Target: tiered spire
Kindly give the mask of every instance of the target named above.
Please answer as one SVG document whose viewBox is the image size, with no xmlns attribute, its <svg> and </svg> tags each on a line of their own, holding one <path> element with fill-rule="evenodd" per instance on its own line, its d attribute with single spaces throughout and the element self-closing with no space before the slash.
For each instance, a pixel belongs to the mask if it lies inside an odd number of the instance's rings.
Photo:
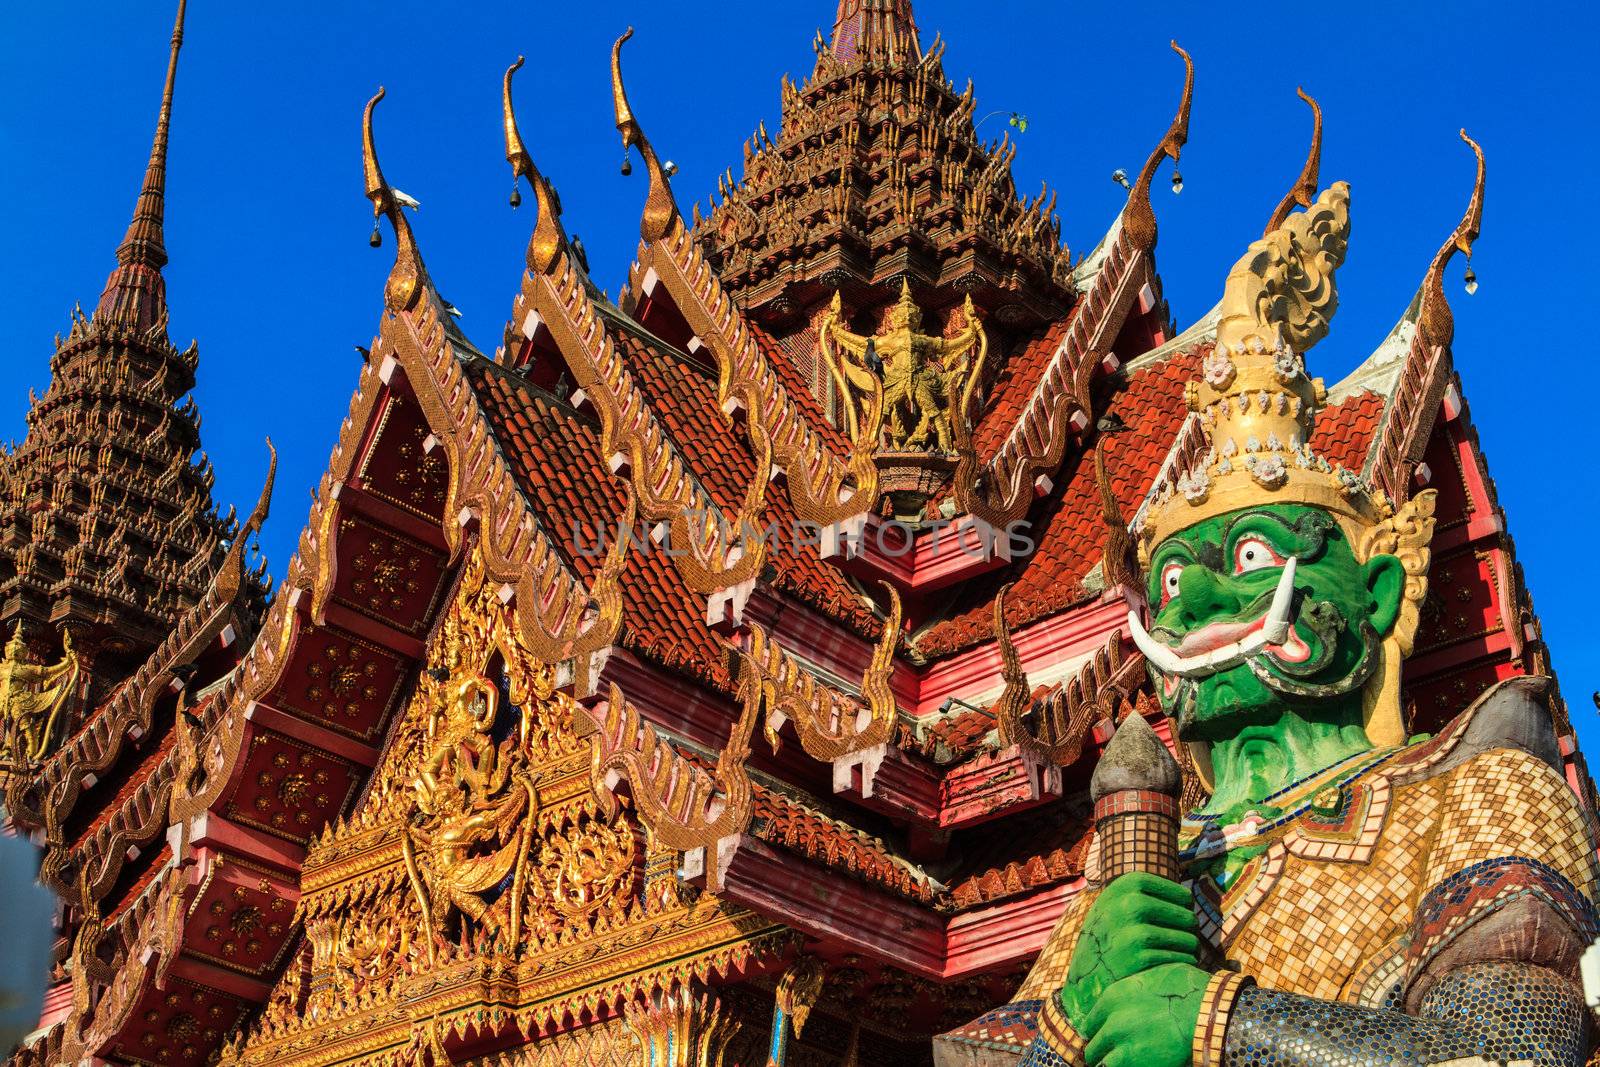
<svg viewBox="0 0 1600 1067">
<path fill-rule="evenodd" d="M 51 360 L 51 386 L 28 411 L 28 437 L 15 453 L 0 455 L 0 623 L 7 631 L 20 621 L 46 653 L 68 633 L 89 669 L 91 699 L 117 682 L 165 638 L 179 613 L 203 596 L 238 524 L 217 514 L 210 495 L 214 475 L 199 448 L 199 414 L 190 398 L 199 353 L 194 345 L 181 352 L 169 341 L 163 267 L 167 261 L 163 228 L 167 149 L 175 79 L 186 5 L 180 0 L 156 132 L 138 203 L 99 304 L 90 318 L 75 308 L 71 330 Z"/>
<path fill-rule="evenodd" d="M 783 81 L 781 126 L 772 134 L 764 121 L 745 144 L 742 174 L 724 173 L 708 217 L 695 208 L 696 237 L 732 297 L 755 322 L 782 337 L 805 328 L 840 290 L 851 315 L 888 308 L 907 280 L 928 314 L 940 319 L 971 295 L 976 307 L 1007 329 L 1031 328 L 1063 317 L 1075 298 L 1069 254 L 1062 244 L 1055 196 L 1046 188 L 1031 196 L 1018 192 L 1010 170 L 1017 149 L 1003 126 L 980 131 L 971 84 L 962 92 L 945 76 L 942 41 L 921 47 L 909 0 L 840 0 L 831 43 L 818 34 L 816 68 L 803 85 Z"/>
<path fill-rule="evenodd" d="M 831 39 L 833 55 L 842 63 L 848 64 L 862 57 L 878 55 L 899 55 L 920 56 L 920 46 L 910 0 L 840 0 Z"/>
</svg>

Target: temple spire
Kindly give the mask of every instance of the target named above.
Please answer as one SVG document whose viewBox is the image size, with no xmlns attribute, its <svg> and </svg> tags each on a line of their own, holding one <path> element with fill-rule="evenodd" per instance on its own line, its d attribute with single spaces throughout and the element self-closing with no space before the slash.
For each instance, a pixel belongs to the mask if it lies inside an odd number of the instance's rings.
<svg viewBox="0 0 1600 1067">
<path fill-rule="evenodd" d="M 842 63 L 850 63 L 860 58 L 874 54 L 920 55 L 920 45 L 910 0 L 839 0 L 831 46 L 834 57 Z"/>
<path fill-rule="evenodd" d="M 182 42 L 187 0 L 179 0 L 172 37 L 167 71 L 155 134 L 145 175 L 132 220 L 117 253 L 118 267 L 113 271 L 102 294 L 96 315 L 125 320 L 136 326 L 147 327 L 165 318 L 165 293 L 159 275 L 168 260 L 163 234 L 166 171 L 170 122 L 178 58 Z"/>
</svg>

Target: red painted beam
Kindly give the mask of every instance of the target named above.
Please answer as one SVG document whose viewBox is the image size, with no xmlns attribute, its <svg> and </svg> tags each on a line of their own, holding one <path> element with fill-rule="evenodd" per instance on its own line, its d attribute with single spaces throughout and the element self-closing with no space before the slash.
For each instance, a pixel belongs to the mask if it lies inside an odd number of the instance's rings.
<svg viewBox="0 0 1600 1067">
<path fill-rule="evenodd" d="M 926 978 L 942 978 L 945 952 L 945 919 L 932 910 L 881 891 L 781 851 L 750 835 L 741 834 L 717 861 L 722 866 L 720 898 L 778 919 L 810 936 L 842 946 Z"/>
<path fill-rule="evenodd" d="M 287 872 L 298 882 L 299 872 L 305 856 L 304 848 L 282 838 L 238 824 L 210 810 L 194 818 L 186 828 L 191 850 L 207 849 L 235 854 L 257 863 L 263 863 Z M 171 827 L 168 832 L 170 837 L 180 831 L 178 827 Z"/>
<path fill-rule="evenodd" d="M 236 997 L 251 1005 L 262 1003 L 268 998 L 272 988 L 271 983 L 252 978 L 220 966 L 181 954 L 173 962 L 167 972 L 168 976 L 184 979 L 198 985 Z"/>
<path fill-rule="evenodd" d="M 949 918 L 923 906 L 863 884 L 746 834 L 725 841 L 716 860 L 722 882 L 717 896 L 790 926 L 835 951 L 853 953 L 933 980 L 947 981 L 1014 967 L 1038 955 L 1067 904 L 1088 886 L 1082 878 L 982 905 Z"/>
<path fill-rule="evenodd" d="M 405 658 L 420 661 L 425 653 L 425 643 L 420 639 L 406 634 L 394 627 L 330 600 L 324 611 L 323 623 L 339 628 L 392 651 Z"/>
<path fill-rule="evenodd" d="M 950 830 L 970 827 L 1047 804 L 1063 796 L 1062 767 L 1044 764 L 1038 757 L 1013 746 L 998 753 L 984 753 L 950 769 L 942 783 L 939 823 L 942 828 Z"/>
<path fill-rule="evenodd" d="M 848 764 L 838 764 L 835 769 L 834 793 L 863 807 L 924 828 L 941 826 L 942 772 L 926 760 L 886 744 L 880 751 L 857 754 L 859 758 Z"/>
<path fill-rule="evenodd" d="M 1097 601 L 1046 619 L 1012 635 L 1025 671 L 1034 676 L 1063 661 L 1101 648 L 1112 631 L 1126 626 L 1127 606 L 1121 599 Z M 921 679 L 915 703 L 904 708 L 918 719 L 937 712 L 950 697 L 967 698 L 998 687 L 1002 663 L 995 643 L 987 642 L 931 665 Z"/>
<path fill-rule="evenodd" d="M 915 599 L 1008 565 L 1014 556 L 1009 536 L 968 515 L 954 521 L 938 519 L 921 528 L 871 515 L 856 522 L 835 526 L 824 532 L 822 557 L 853 576 L 869 581 L 882 580 L 894 585 L 903 595 Z"/>
<path fill-rule="evenodd" d="M 1066 905 L 1088 887 L 1083 878 L 970 909 L 951 918 L 946 935 L 946 958 L 942 977 L 948 980 L 993 970 L 1012 967 L 1036 957 L 1043 948 Z"/>
</svg>

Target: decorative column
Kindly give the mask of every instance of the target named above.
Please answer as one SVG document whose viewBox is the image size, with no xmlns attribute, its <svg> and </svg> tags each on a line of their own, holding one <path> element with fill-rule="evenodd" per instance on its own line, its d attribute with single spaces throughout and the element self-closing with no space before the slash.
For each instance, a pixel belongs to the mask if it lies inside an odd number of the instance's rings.
<svg viewBox="0 0 1600 1067">
<path fill-rule="evenodd" d="M 1181 773 L 1174 758 L 1149 724 L 1138 713 L 1130 713 L 1121 723 L 1094 770 L 1090 785 L 1099 850 L 1101 879 L 1105 885 L 1124 873 L 1140 871 L 1181 882 L 1177 843 Z"/>
</svg>

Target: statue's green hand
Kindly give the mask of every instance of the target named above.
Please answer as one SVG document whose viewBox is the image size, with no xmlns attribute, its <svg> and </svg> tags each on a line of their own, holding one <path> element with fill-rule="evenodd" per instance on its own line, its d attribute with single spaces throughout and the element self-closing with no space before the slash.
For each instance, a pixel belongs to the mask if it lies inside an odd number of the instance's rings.
<svg viewBox="0 0 1600 1067">
<path fill-rule="evenodd" d="M 1155 875 L 1136 872 L 1117 877 L 1103 890 L 1090 909 L 1074 949 L 1067 980 L 1061 992 L 1061 1007 L 1080 1034 L 1087 1036 L 1085 1027 L 1091 1011 L 1111 984 L 1153 968 L 1174 964 L 1196 965 L 1199 946 L 1192 894 L 1186 887 Z"/>
<path fill-rule="evenodd" d="M 1085 1059 L 1089 1067 L 1187 1067 L 1191 1062 L 1193 1040 L 1204 992 L 1212 975 L 1190 964 L 1175 963 L 1159 966 L 1120 980 L 1104 991 L 1078 1032 L 1086 1040 Z"/>
</svg>

